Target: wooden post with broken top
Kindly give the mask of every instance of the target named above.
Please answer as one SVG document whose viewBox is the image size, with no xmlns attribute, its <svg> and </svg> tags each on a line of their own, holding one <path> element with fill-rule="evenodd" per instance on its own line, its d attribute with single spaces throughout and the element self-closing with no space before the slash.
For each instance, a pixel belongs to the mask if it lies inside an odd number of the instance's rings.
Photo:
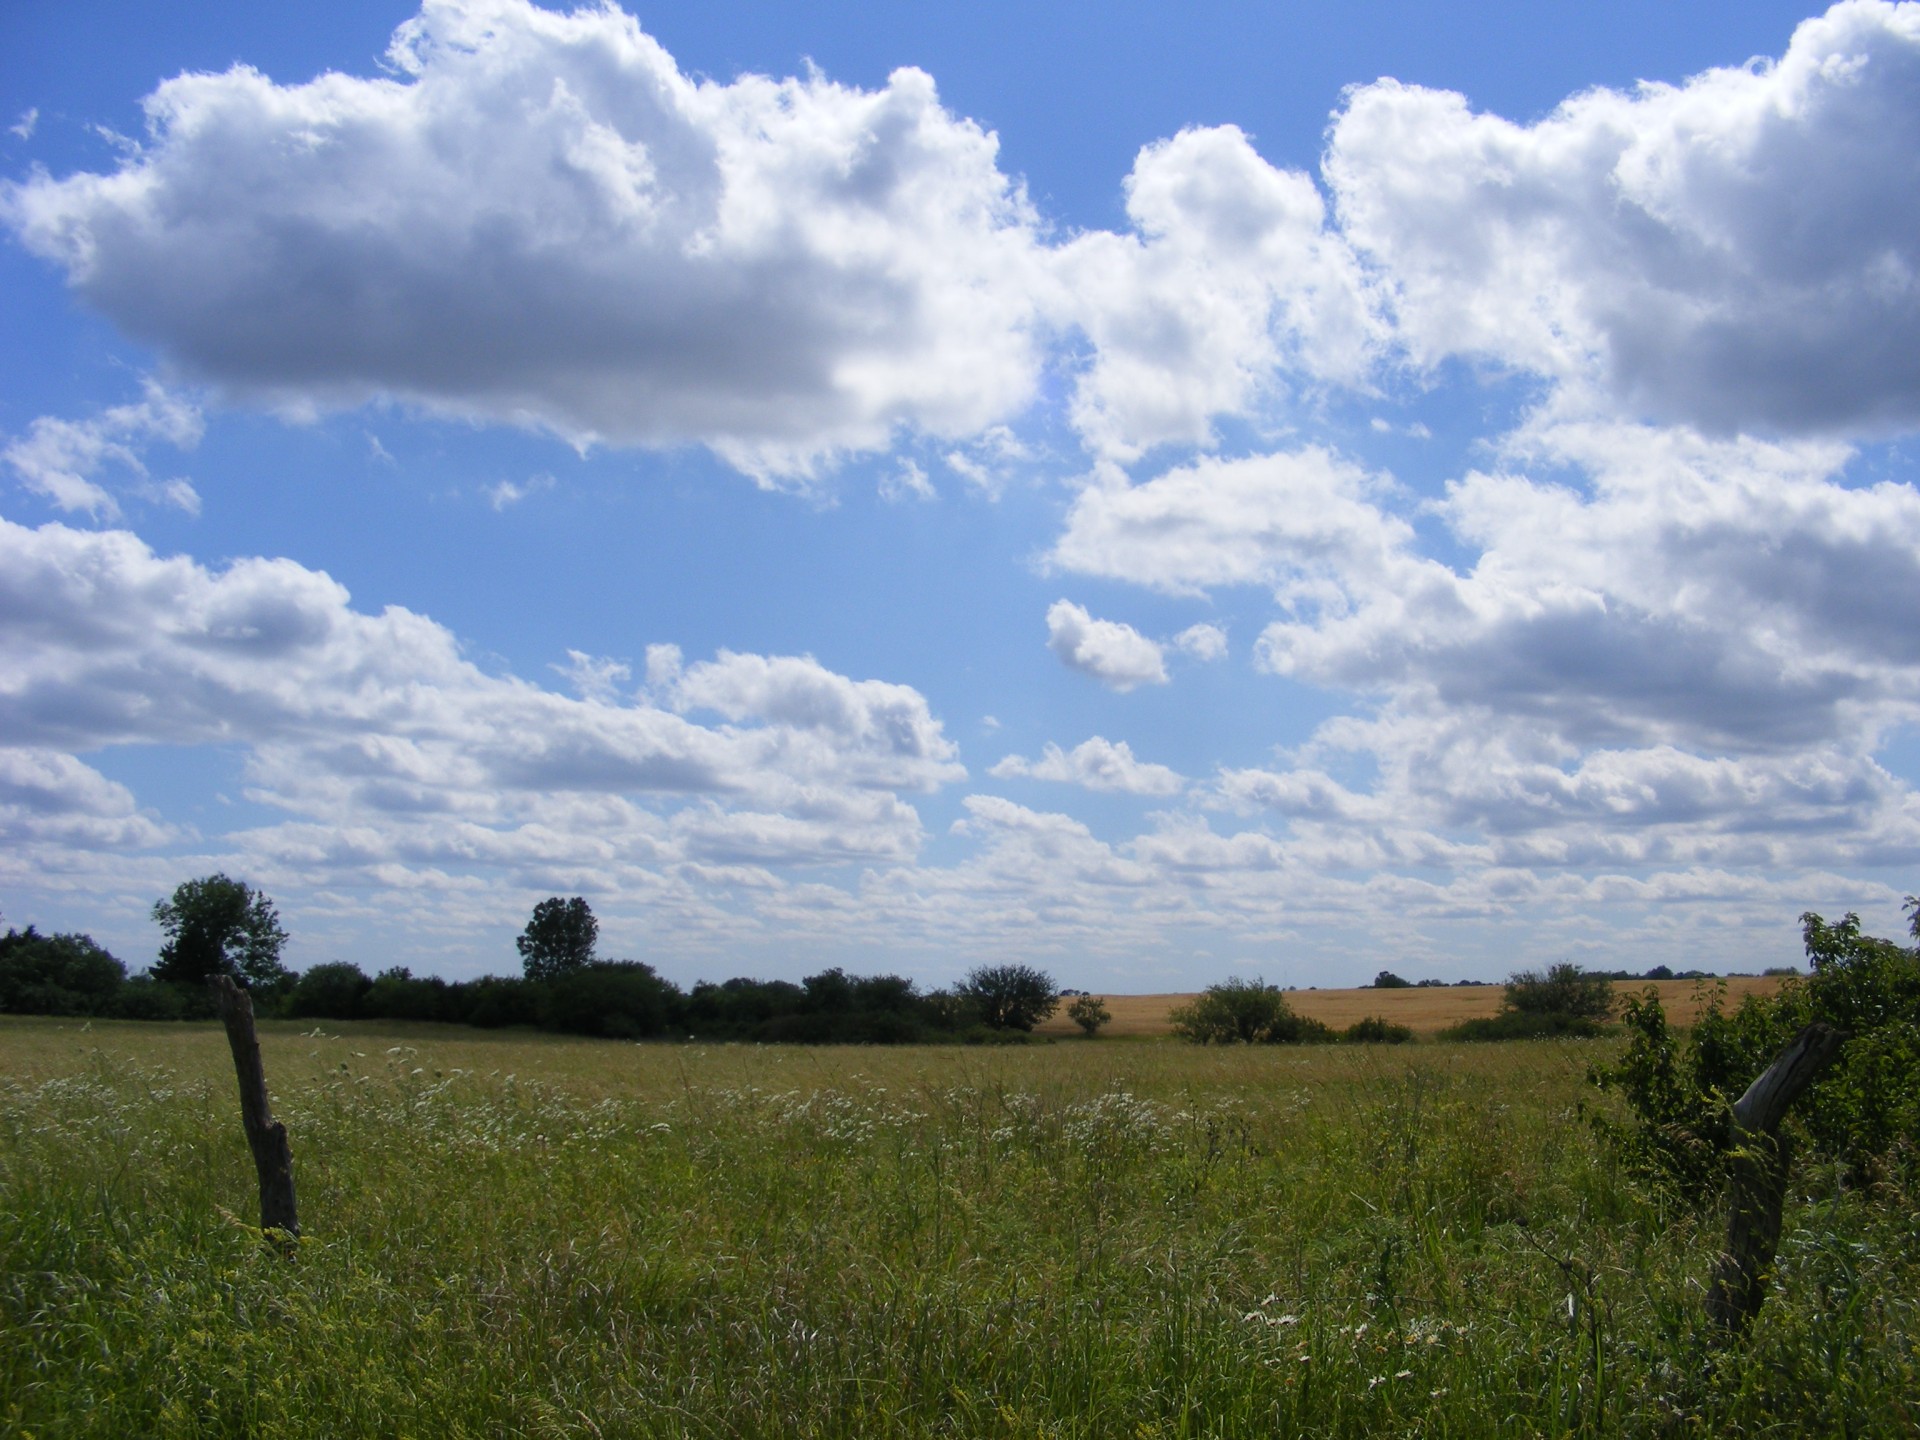
<svg viewBox="0 0 1920 1440">
<path fill-rule="evenodd" d="M 1762 1305 L 1781 1229 L 1790 1155 L 1788 1143 L 1777 1130 L 1790 1104 L 1832 1061 L 1848 1035 L 1816 1022 L 1804 1028 L 1733 1106 L 1736 1146 L 1730 1166 L 1730 1211 L 1726 1241 L 1716 1263 L 1707 1303 L 1709 1319 L 1729 1339 L 1745 1332 Z"/>
<path fill-rule="evenodd" d="M 263 1231 L 281 1231 L 287 1243 L 299 1236 L 289 1143 L 286 1127 L 272 1117 L 250 997 L 225 974 L 210 976 L 209 983 L 225 1027 L 238 1078 L 243 1125 L 259 1178 L 261 1224 Z"/>
</svg>

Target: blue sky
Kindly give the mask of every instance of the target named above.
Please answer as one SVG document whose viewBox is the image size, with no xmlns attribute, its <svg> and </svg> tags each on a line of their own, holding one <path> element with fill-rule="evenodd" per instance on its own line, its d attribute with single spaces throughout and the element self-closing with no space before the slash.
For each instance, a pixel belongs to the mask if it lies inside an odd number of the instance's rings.
<svg viewBox="0 0 1920 1440">
<path fill-rule="evenodd" d="M 512 938 L 544 895 L 586 894 L 610 954 L 647 959 L 675 980 L 884 968 L 941 984 L 983 960 L 1024 959 L 1095 990 L 1189 989 L 1240 972 L 1298 985 L 1501 975 L 1542 962 L 1747 969 L 1795 960 L 1799 912 L 1854 910 L 1887 934 L 1920 867 L 1920 513 L 1911 441 L 1920 411 L 1920 5 L 1736 5 L 698 6 L 560 11 L 500 0 L 425 5 L 12 5 L 0 37 L 0 908 L 10 923 L 87 930 L 136 965 L 156 949 L 147 909 L 181 879 L 221 868 L 275 896 L 301 966 L 337 958 L 462 976 L 513 968 Z"/>
</svg>

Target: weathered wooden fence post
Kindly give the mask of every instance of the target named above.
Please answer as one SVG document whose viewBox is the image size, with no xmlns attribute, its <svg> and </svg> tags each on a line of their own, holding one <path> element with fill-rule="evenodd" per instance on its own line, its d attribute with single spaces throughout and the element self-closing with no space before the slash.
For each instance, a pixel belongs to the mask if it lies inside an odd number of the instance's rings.
<svg viewBox="0 0 1920 1440">
<path fill-rule="evenodd" d="M 243 1125 L 258 1175 L 262 1229 L 283 1231 L 288 1242 L 299 1234 L 287 1128 L 272 1117 L 250 997 L 225 974 L 210 977 L 209 984 L 224 1023 L 238 1078 Z"/>
<path fill-rule="evenodd" d="M 1730 1210 L 1726 1242 L 1716 1263 L 1707 1303 L 1709 1320 L 1728 1339 L 1744 1333 L 1761 1307 L 1780 1236 L 1790 1155 L 1788 1142 L 1777 1130 L 1791 1102 L 1830 1064 L 1848 1035 L 1818 1022 L 1804 1028 L 1734 1105 L 1735 1148 L 1730 1169 Z"/>
</svg>

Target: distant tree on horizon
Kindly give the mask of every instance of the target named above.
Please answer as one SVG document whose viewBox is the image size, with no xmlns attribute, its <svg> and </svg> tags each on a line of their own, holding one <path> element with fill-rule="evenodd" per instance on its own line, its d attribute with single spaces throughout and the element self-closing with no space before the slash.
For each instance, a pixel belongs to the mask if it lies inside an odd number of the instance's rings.
<svg viewBox="0 0 1920 1440">
<path fill-rule="evenodd" d="M 271 899 L 245 882 L 218 873 L 180 883 L 169 898 L 155 903 L 150 916 L 168 938 L 151 973 L 154 980 L 190 987 L 202 987 L 210 977 L 225 973 L 250 988 L 271 988 L 292 979 L 279 957 L 288 938 Z"/>
<path fill-rule="evenodd" d="M 522 958 L 525 979 L 536 981 L 551 980 L 593 963 L 599 926 L 585 898 L 578 896 L 567 899 L 555 896 L 537 903 L 522 934 L 514 942 Z"/>
</svg>

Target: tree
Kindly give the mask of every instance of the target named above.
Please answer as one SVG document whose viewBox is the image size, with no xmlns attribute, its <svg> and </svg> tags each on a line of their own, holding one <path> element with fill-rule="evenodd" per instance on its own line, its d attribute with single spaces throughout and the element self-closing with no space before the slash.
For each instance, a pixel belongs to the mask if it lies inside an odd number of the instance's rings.
<svg viewBox="0 0 1920 1440">
<path fill-rule="evenodd" d="M 40 935 L 31 924 L 23 931 L 8 930 L 0 940 L 0 1012 L 39 1014 L 106 1014 L 126 978 L 125 966 L 85 934 Z"/>
<path fill-rule="evenodd" d="M 244 882 L 218 873 L 179 885 L 169 899 L 156 902 L 150 914 L 168 938 L 151 973 L 158 981 L 198 987 L 215 974 L 227 974 L 249 987 L 271 988 L 292 978 L 279 959 L 287 938 L 272 900 Z"/>
<path fill-rule="evenodd" d="M 1090 1038 L 1094 1037 L 1100 1028 L 1110 1023 L 1112 1016 L 1104 1004 L 1104 997 L 1096 997 L 1087 993 L 1082 993 L 1073 999 L 1068 1006 L 1068 1016 Z"/>
<path fill-rule="evenodd" d="M 1382 969 L 1376 976 L 1372 984 L 1372 988 L 1381 989 L 1404 988 L 1410 988 L 1410 982 L 1391 971 Z"/>
<path fill-rule="evenodd" d="M 524 931 L 516 940 L 527 980 L 546 981 L 593 963 L 599 925 L 585 899 L 578 896 L 564 900 L 557 896 L 538 902 Z"/>
<path fill-rule="evenodd" d="M 976 1009 L 983 1023 L 991 1028 L 1031 1031 L 1035 1025 L 1051 1016 L 1058 1004 L 1058 991 L 1050 975 L 1033 967 L 1019 964 L 975 967 L 957 989 L 959 995 Z"/>
</svg>

